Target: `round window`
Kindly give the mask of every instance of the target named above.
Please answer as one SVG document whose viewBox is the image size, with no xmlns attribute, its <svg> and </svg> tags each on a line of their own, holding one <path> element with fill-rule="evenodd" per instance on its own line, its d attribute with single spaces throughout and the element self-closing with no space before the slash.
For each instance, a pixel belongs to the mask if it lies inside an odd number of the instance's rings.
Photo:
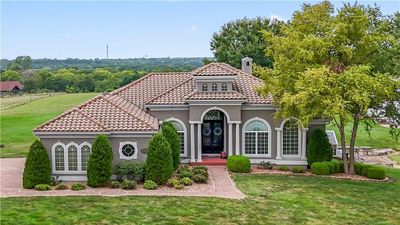
<svg viewBox="0 0 400 225">
<path fill-rule="evenodd" d="M 211 129 L 209 127 L 205 127 L 203 130 L 203 135 L 205 136 L 209 136 L 211 133 Z"/>
<path fill-rule="evenodd" d="M 218 136 L 222 134 L 222 129 L 219 127 L 218 127 L 214 129 L 214 134 Z"/>
<path fill-rule="evenodd" d="M 129 144 L 125 144 L 122 148 L 122 154 L 127 157 L 129 157 L 133 156 L 136 150 L 135 149 L 133 145 Z"/>
</svg>

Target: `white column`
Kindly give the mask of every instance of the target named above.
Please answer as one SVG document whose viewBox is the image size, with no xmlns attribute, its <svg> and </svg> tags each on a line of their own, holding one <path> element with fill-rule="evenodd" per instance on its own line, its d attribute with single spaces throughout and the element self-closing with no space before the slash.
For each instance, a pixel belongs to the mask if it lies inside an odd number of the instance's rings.
<svg viewBox="0 0 400 225">
<path fill-rule="evenodd" d="M 303 128 L 302 131 L 302 139 L 301 160 L 305 160 L 307 159 L 306 156 L 306 139 L 308 128 Z"/>
<path fill-rule="evenodd" d="M 194 133 L 194 125 L 192 122 L 190 125 L 191 142 L 190 149 L 191 151 L 190 162 L 195 162 L 195 148 Z"/>
<path fill-rule="evenodd" d="M 276 158 L 277 160 L 281 160 L 282 158 L 281 140 L 282 130 L 282 128 L 275 128 L 275 129 L 277 132 L 277 154 Z"/>
<path fill-rule="evenodd" d="M 202 145 L 201 140 L 202 142 L 201 135 L 201 123 L 198 123 L 197 126 L 198 129 L 197 130 L 198 138 L 197 136 L 198 141 L 197 150 L 197 162 L 202 162 Z"/>
<path fill-rule="evenodd" d="M 235 134 L 236 141 L 236 155 L 240 155 L 240 148 L 239 139 L 240 141 L 239 132 L 239 124 L 241 123 L 237 123 L 235 124 L 236 128 L 236 136 Z"/>
<path fill-rule="evenodd" d="M 228 126 L 228 131 L 229 135 L 228 140 L 228 156 L 229 156 L 233 155 L 232 136 L 232 123 L 229 123 Z"/>
</svg>

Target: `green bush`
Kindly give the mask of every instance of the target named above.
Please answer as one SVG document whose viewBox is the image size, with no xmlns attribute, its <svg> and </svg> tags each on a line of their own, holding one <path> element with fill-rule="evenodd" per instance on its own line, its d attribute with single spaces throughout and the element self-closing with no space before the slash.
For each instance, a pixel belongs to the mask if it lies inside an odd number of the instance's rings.
<svg viewBox="0 0 400 225">
<path fill-rule="evenodd" d="M 128 190 L 136 189 L 136 185 L 137 185 L 136 181 L 132 180 L 124 179 L 126 180 L 123 180 L 122 184 L 122 188 Z"/>
<path fill-rule="evenodd" d="M 120 188 L 121 187 L 121 183 L 118 181 L 111 181 L 111 188 Z"/>
<path fill-rule="evenodd" d="M 377 167 L 372 166 L 367 169 L 367 177 L 371 179 L 378 179 L 380 180 L 385 179 L 386 176 L 385 171 L 383 168 Z"/>
<path fill-rule="evenodd" d="M 191 169 L 194 171 L 206 171 L 207 173 L 208 169 L 206 166 L 195 166 Z"/>
<path fill-rule="evenodd" d="M 304 173 L 305 170 L 303 166 L 295 166 L 291 168 L 291 171 L 295 173 Z"/>
<path fill-rule="evenodd" d="M 143 180 L 145 175 L 145 166 L 146 168 L 145 162 L 135 162 L 127 161 L 123 161 L 121 162 L 115 166 L 114 172 L 117 176 L 117 180 L 121 181 L 126 178 L 126 179 L 130 179 L 132 180 L 134 179 Z"/>
<path fill-rule="evenodd" d="M 193 171 L 188 170 L 184 170 L 179 173 L 179 178 L 189 177 L 190 179 L 193 175 Z"/>
<path fill-rule="evenodd" d="M 307 145 L 307 160 L 309 165 L 311 165 L 315 162 L 319 162 L 328 161 L 332 160 L 333 154 L 332 148 L 328 138 L 326 134 L 323 130 L 319 129 L 315 129 L 317 130 L 314 130 Z"/>
<path fill-rule="evenodd" d="M 169 187 L 173 187 L 181 182 L 179 181 L 181 180 L 179 180 L 175 178 L 171 178 L 167 181 L 166 185 Z"/>
<path fill-rule="evenodd" d="M 23 187 L 29 189 L 33 188 L 39 184 L 50 184 L 51 180 L 51 166 L 49 158 L 46 150 L 43 145 L 39 140 L 35 140 L 31 146 L 28 154 L 26 160 L 23 175 Z"/>
<path fill-rule="evenodd" d="M 62 183 L 58 184 L 55 186 L 55 190 L 65 190 L 69 188 L 66 184 L 60 184 Z"/>
<path fill-rule="evenodd" d="M 36 186 L 35 184 L 35 189 L 39 191 L 46 191 L 51 190 L 51 188 L 49 184 L 37 184 Z"/>
<path fill-rule="evenodd" d="M 362 164 L 362 168 L 361 173 L 362 176 L 367 176 L 368 171 L 372 166 L 373 168 L 373 165 L 367 164 Z"/>
<path fill-rule="evenodd" d="M 192 180 L 196 183 L 207 183 L 207 179 L 208 180 L 205 176 L 200 174 L 195 174 L 197 175 L 193 175 Z"/>
<path fill-rule="evenodd" d="M 186 171 L 187 170 L 192 171 L 193 168 L 191 166 L 184 164 L 185 165 L 180 165 L 177 170 L 177 172 L 178 174 L 182 172 L 182 171 Z"/>
<path fill-rule="evenodd" d="M 358 162 L 357 162 L 355 163 L 354 164 L 354 169 L 356 174 L 358 175 L 362 175 L 362 170 L 363 164 Z"/>
<path fill-rule="evenodd" d="M 197 169 L 195 170 L 193 170 L 193 175 L 201 175 L 207 178 L 207 180 L 209 175 L 207 170 Z"/>
<path fill-rule="evenodd" d="M 330 174 L 330 170 L 329 165 L 325 162 L 314 162 L 311 166 L 311 171 L 313 174 L 320 175 L 328 175 Z"/>
<path fill-rule="evenodd" d="M 193 182 L 189 177 L 185 177 L 181 179 L 180 182 L 185 186 L 189 186 L 193 184 Z"/>
<path fill-rule="evenodd" d="M 273 169 L 274 164 L 270 163 L 272 162 L 267 162 L 263 161 L 259 163 L 258 168 L 263 169 L 271 169 L 269 170 Z"/>
<path fill-rule="evenodd" d="M 144 189 L 153 190 L 158 188 L 158 186 L 154 181 L 150 180 L 146 180 L 143 185 L 143 187 Z"/>
<path fill-rule="evenodd" d="M 330 173 L 331 174 L 335 173 L 335 166 L 333 162 L 329 161 L 330 162 L 323 162 L 326 163 L 328 165 Z"/>
<path fill-rule="evenodd" d="M 166 139 L 170 145 L 171 149 L 171 155 L 173 163 L 173 166 L 174 170 L 177 169 L 180 163 L 180 138 L 178 133 L 176 129 L 172 123 L 170 122 L 165 121 L 164 123 L 163 121 L 161 132 L 162 134 Z"/>
<path fill-rule="evenodd" d="M 239 155 L 232 155 L 234 156 L 229 156 L 227 160 L 227 167 L 230 172 L 249 173 L 251 170 L 251 164 L 249 158 L 245 156 Z"/>
<path fill-rule="evenodd" d="M 78 191 L 83 190 L 87 187 L 86 186 L 80 183 L 74 183 L 73 185 L 72 183 L 71 190 Z"/>
<path fill-rule="evenodd" d="M 107 135 L 98 135 L 95 140 L 92 146 L 92 151 L 89 156 L 87 172 L 87 177 L 88 179 L 87 184 L 92 187 L 97 187 L 106 186 L 110 180 L 112 173 L 112 163 L 113 155 L 112 148 L 108 139 Z"/>
<path fill-rule="evenodd" d="M 340 173 L 342 172 L 342 168 L 341 161 L 335 159 L 331 160 L 331 161 L 334 166 L 334 173 Z"/>
<path fill-rule="evenodd" d="M 278 166 L 277 169 L 283 171 L 289 171 L 289 167 L 287 166 Z"/>
<path fill-rule="evenodd" d="M 169 143 L 163 135 L 159 133 L 153 136 L 149 143 L 146 164 L 146 179 L 155 181 L 158 185 L 162 185 L 166 183 L 168 179 L 172 177 L 173 171 L 173 164 L 171 154 L 171 149 Z"/>
<path fill-rule="evenodd" d="M 176 183 L 175 185 L 174 183 L 174 188 L 177 189 L 183 189 L 184 187 L 185 186 L 181 183 Z"/>
</svg>

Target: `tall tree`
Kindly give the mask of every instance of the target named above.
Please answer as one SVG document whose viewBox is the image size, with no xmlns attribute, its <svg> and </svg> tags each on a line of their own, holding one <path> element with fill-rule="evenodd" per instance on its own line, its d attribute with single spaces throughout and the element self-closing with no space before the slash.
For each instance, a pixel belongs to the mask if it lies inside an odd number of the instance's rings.
<svg viewBox="0 0 400 225">
<path fill-rule="evenodd" d="M 255 64 L 267 67 L 272 67 L 272 57 L 265 55 L 264 51 L 267 45 L 262 36 L 261 30 L 268 30 L 275 34 L 279 32 L 280 25 L 284 23 L 276 20 L 271 21 L 265 18 L 258 17 L 254 19 L 250 19 L 246 18 L 233 21 L 224 24 L 219 32 L 214 33 L 210 45 L 212 50 L 218 62 L 224 62 L 234 66 L 240 69 L 241 63 L 241 59 L 247 56 L 252 58 Z"/>
<path fill-rule="evenodd" d="M 344 4 L 335 15 L 333 5 L 327 1 L 314 5 L 304 4 L 301 10 L 294 13 L 291 21 L 281 29 L 281 35 L 276 35 L 270 31 L 264 31 L 264 36 L 268 46 L 267 53 L 274 58 L 274 70 L 256 66 L 255 70 L 265 81 L 265 86 L 259 91 L 264 95 L 271 93 L 276 104 L 280 106 L 277 117 L 298 117 L 306 125 L 314 118 L 323 117 L 334 121 L 340 132 L 341 145 L 343 149 L 343 158 L 345 162 L 345 172 L 354 173 L 354 147 L 360 122 L 371 119 L 367 111 L 372 107 L 377 106 L 393 100 L 399 87 L 398 83 L 389 74 L 381 74 L 370 67 L 372 61 L 379 58 L 378 50 L 383 45 L 392 45 L 395 39 L 393 35 L 381 31 L 379 26 L 374 26 L 372 18 L 366 7 L 356 4 Z M 348 161 L 345 149 L 345 124 L 353 123 L 351 132 L 350 147 L 348 151 L 350 159 Z"/>
</svg>

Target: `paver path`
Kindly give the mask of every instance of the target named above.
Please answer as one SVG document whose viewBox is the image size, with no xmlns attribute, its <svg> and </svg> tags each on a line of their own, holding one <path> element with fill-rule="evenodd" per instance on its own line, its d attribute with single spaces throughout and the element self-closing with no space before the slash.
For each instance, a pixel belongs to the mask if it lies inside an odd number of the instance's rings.
<svg viewBox="0 0 400 225">
<path fill-rule="evenodd" d="M 216 197 L 236 199 L 242 199 L 247 197 L 237 189 L 234 183 L 230 178 L 225 166 L 208 166 L 210 177 L 208 184 L 196 184 L 185 187 L 182 191 L 167 187 L 163 187 L 156 190 L 147 190 L 142 188 L 140 184 L 137 190 L 128 190 L 104 188 L 88 188 L 82 191 L 62 190 L 56 190 L 40 192 L 41 191 L 22 189 L 22 176 L 25 159 L 23 158 L 0 158 L 0 197 L 11 197 L 34 196 L 67 196 L 88 195 L 111 196 L 127 196 L 131 195 L 156 196 L 197 196 Z"/>
</svg>

